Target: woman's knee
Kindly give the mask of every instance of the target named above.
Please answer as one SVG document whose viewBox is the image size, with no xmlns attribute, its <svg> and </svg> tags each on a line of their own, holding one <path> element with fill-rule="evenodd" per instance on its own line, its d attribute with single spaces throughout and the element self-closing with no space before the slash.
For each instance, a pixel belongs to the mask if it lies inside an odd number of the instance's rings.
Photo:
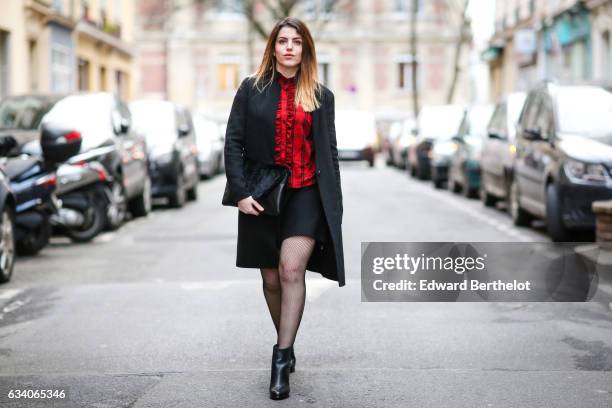
<svg viewBox="0 0 612 408">
<path fill-rule="evenodd" d="M 279 267 L 279 277 L 282 284 L 289 283 L 289 284 L 298 282 L 303 281 L 305 272 L 305 268 L 302 262 L 295 260 L 288 259 L 283 261 L 282 258 Z"/>
<path fill-rule="evenodd" d="M 262 268 L 261 271 L 263 282 L 264 287 L 267 291 L 274 292 L 280 291 L 279 269 L 274 268 Z"/>
</svg>

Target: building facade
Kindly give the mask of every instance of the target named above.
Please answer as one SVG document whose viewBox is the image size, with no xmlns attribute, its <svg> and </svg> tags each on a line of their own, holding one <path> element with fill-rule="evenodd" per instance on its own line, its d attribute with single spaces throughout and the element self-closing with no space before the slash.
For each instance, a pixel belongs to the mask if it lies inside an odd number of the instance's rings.
<svg viewBox="0 0 612 408">
<path fill-rule="evenodd" d="M 11 94 L 34 93 L 63 93 L 85 90 L 91 91 L 102 90 L 113 91 L 128 99 L 133 95 L 133 53 L 131 47 L 133 32 L 133 2 L 116 0 L 4 0 L 0 17 L 0 97 Z"/>
<path fill-rule="evenodd" d="M 139 95 L 143 97 L 166 98 L 183 103 L 220 119 L 226 117 L 231 101 L 242 78 L 256 70 L 264 51 L 265 39 L 251 29 L 238 0 L 221 0 L 210 3 L 187 0 L 139 0 L 136 21 L 136 37 Z M 327 0 L 303 0 L 291 14 L 301 19 L 308 25 L 315 39 L 320 81 L 335 92 L 337 106 L 368 110 L 382 114 L 388 113 L 407 114 L 412 113 L 412 88 L 411 75 L 413 56 L 410 51 L 410 8 L 413 0 L 372 0 L 340 1 L 331 9 Z M 417 24 L 418 32 L 418 85 L 421 105 L 445 103 L 454 68 L 454 54 L 461 30 L 461 1 L 418 0 Z M 275 22 L 262 2 L 256 2 L 254 11 L 257 18 L 269 32 Z M 462 71 L 453 102 L 464 102 L 467 98 L 467 75 Z M 460 67 L 466 67 L 469 43 L 460 55 Z"/>
<path fill-rule="evenodd" d="M 612 27 L 612 0 L 579 1 L 575 0 L 514 0 L 504 1 L 498 0 L 496 4 L 496 30 L 489 47 L 483 54 L 483 58 L 489 62 L 493 99 L 509 92 L 526 90 L 542 79 L 556 80 L 562 83 L 585 83 L 604 82 L 612 80 L 612 54 L 610 46 L 610 31 Z"/>
</svg>

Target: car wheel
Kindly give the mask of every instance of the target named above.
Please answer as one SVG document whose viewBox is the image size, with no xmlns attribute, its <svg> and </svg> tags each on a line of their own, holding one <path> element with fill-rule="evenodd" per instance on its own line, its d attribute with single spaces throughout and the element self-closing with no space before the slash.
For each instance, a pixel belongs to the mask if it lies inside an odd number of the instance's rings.
<svg viewBox="0 0 612 408">
<path fill-rule="evenodd" d="M 109 194 L 110 202 L 106 208 L 106 229 L 111 230 L 117 230 L 123 223 L 127 214 L 127 201 L 125 195 L 125 190 L 121 182 L 117 179 L 111 183 Z"/>
<path fill-rule="evenodd" d="M 448 185 L 449 190 L 454 193 L 456 194 L 460 192 L 461 190 L 461 188 L 459 184 L 453 178 L 449 176 Z"/>
<path fill-rule="evenodd" d="M 179 208 L 183 207 L 186 201 L 186 193 L 184 180 L 184 176 L 181 171 L 177 177 L 176 188 L 175 192 L 169 197 L 169 205 L 174 208 Z"/>
<path fill-rule="evenodd" d="M 498 200 L 497 197 L 494 196 L 486 191 L 486 189 L 483 182 L 479 190 L 479 195 L 482 202 L 484 206 L 489 207 L 494 207 Z"/>
<path fill-rule="evenodd" d="M 557 187 L 554 183 L 547 184 L 546 193 L 546 223 L 548 232 L 554 242 L 558 242 L 571 241 L 571 233 L 563 224 L 561 206 L 561 201 Z"/>
<path fill-rule="evenodd" d="M 89 242 L 99 234 L 104 227 L 105 219 L 105 206 L 95 203 L 87 209 L 85 216 L 86 223 L 80 227 L 65 227 L 62 232 L 74 242 Z"/>
<path fill-rule="evenodd" d="M 514 225 L 519 226 L 529 226 L 533 217 L 521 207 L 519 202 L 520 198 L 520 193 L 518 189 L 518 185 L 515 178 L 513 178 L 510 188 L 509 202 L 510 204 L 508 208 L 513 221 Z"/>
<path fill-rule="evenodd" d="M 143 192 L 137 197 L 132 200 L 129 205 L 130 211 L 134 217 L 141 217 L 145 216 L 150 212 L 152 207 L 151 188 L 151 179 L 148 173 L 144 180 Z"/>
<path fill-rule="evenodd" d="M 15 256 L 15 219 L 14 210 L 10 207 L 8 203 L 6 203 L 0 221 L 0 283 L 8 282 L 11 278 L 14 266 Z"/>
<path fill-rule="evenodd" d="M 43 219 L 40 225 L 35 230 L 27 232 L 25 239 L 21 240 L 16 243 L 16 253 L 24 255 L 34 255 L 36 254 L 47 245 L 50 239 L 52 231 L 52 227 L 50 223 L 49 216 L 46 214 L 42 214 Z"/>
<path fill-rule="evenodd" d="M 192 201 L 196 201 L 198 197 L 198 183 L 196 182 L 193 187 L 188 190 L 187 191 L 187 200 Z"/>
</svg>

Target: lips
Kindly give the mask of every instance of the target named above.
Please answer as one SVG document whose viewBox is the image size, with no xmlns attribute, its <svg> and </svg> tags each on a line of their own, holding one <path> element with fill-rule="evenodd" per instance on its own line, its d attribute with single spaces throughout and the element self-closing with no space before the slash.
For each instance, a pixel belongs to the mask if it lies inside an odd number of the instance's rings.
<svg viewBox="0 0 612 408">
<path fill-rule="evenodd" d="M 295 56 L 291 54 L 288 54 L 284 55 L 284 57 L 291 57 Z"/>
</svg>

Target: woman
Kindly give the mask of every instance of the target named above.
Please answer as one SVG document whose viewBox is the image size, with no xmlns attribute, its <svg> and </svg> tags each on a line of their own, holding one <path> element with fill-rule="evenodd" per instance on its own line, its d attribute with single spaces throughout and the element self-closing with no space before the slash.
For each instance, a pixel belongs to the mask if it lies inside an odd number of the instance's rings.
<svg viewBox="0 0 612 408">
<path fill-rule="evenodd" d="M 314 42 L 306 25 L 298 19 L 288 17 L 278 22 L 269 36 L 261 64 L 256 73 L 243 80 L 234 98 L 226 130 L 225 163 L 228 192 L 239 208 L 236 267 L 260 269 L 263 282 L 263 293 L 277 333 L 277 341 L 273 348 L 270 388 L 270 398 L 283 399 L 289 396 L 289 373 L 295 370 L 294 341 L 301 321 L 305 300 L 305 270 L 314 271 L 344 287 L 345 283 L 341 225 L 343 212 L 341 186 L 334 121 L 334 95 L 329 89 L 317 82 L 317 66 Z M 244 163 L 246 159 L 258 162 L 282 164 L 291 169 L 288 184 L 278 217 L 260 213 L 264 208 L 247 192 L 244 176 Z"/>
</svg>

